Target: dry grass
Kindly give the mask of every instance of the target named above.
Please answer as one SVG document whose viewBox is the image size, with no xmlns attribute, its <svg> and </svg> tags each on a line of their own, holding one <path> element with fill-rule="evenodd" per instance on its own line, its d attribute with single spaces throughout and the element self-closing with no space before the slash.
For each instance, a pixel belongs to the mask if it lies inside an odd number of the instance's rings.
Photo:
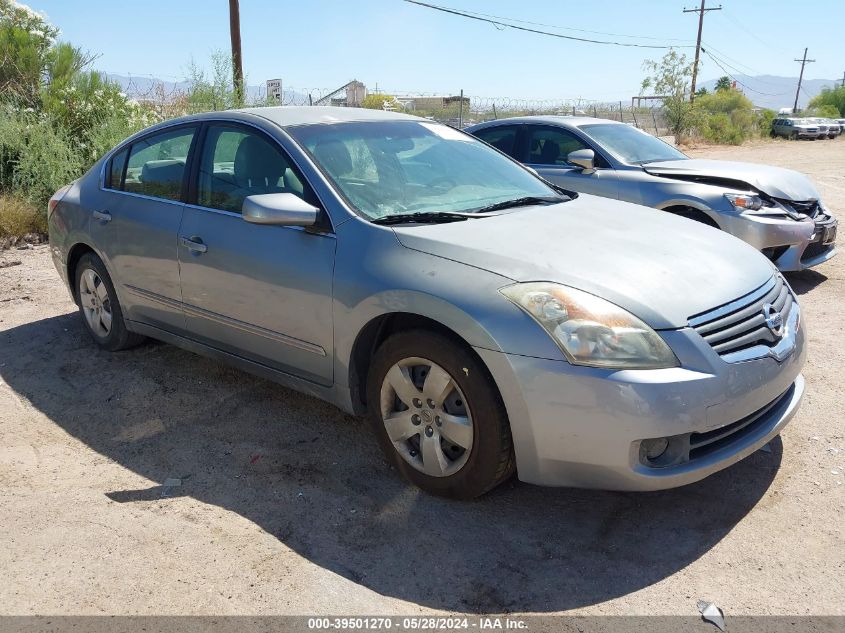
<svg viewBox="0 0 845 633">
<path fill-rule="evenodd" d="M 39 209 L 28 202 L 11 196 L 0 195 L 0 240 L 13 240 L 22 239 L 29 236 L 42 237 L 47 234 L 47 220 L 45 210 Z"/>
</svg>

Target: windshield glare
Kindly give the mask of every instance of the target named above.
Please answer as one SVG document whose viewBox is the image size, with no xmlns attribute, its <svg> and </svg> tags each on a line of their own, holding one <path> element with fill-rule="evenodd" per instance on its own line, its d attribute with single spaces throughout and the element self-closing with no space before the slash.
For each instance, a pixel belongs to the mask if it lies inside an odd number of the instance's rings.
<svg viewBox="0 0 845 633">
<path fill-rule="evenodd" d="M 380 121 L 376 122 L 355 122 L 303 126 L 287 130 L 310 155 L 351 205 L 371 220 L 398 214 L 434 212 L 470 212 L 492 204 L 529 196 L 546 197 L 559 195 L 534 175 L 478 140 L 447 126 L 431 122 L 405 121 Z"/>
<path fill-rule="evenodd" d="M 632 164 L 641 164 L 658 161 L 688 159 L 685 155 L 667 143 L 649 134 L 627 125 L 617 124 L 591 124 L 580 126 L 582 130 L 602 147 L 622 162 Z"/>
</svg>

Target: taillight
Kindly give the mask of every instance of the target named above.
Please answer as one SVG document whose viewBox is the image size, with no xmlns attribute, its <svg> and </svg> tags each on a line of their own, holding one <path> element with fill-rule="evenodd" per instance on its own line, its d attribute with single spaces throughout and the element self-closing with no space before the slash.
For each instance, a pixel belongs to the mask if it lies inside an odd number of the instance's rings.
<svg viewBox="0 0 845 633">
<path fill-rule="evenodd" d="M 58 204 L 66 194 L 72 185 L 69 184 L 62 187 L 57 191 L 53 195 L 48 202 L 48 219 L 53 212 Z"/>
</svg>

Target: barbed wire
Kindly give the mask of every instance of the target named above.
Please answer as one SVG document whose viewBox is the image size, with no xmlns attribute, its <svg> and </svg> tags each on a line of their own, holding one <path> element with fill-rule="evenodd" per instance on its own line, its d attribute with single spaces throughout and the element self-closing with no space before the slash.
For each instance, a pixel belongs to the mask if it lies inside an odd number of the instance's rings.
<svg viewBox="0 0 845 633">
<path fill-rule="evenodd" d="M 644 105 L 635 106 L 626 101 L 591 100 L 582 98 L 535 99 L 507 96 L 464 95 L 462 102 L 460 93 L 444 92 L 381 89 L 375 94 L 384 95 L 384 109 L 418 115 L 457 127 L 462 127 L 487 120 L 528 115 L 555 115 L 588 116 L 625 122 L 658 135 L 668 135 L 668 126 L 663 115 L 660 101 L 649 101 Z M 152 111 L 158 119 L 163 119 L 205 111 L 232 108 L 231 96 L 222 94 L 216 99 L 199 99 L 187 81 L 174 82 L 156 81 L 152 76 L 130 75 L 122 82 L 123 90 L 127 97 Z M 306 88 L 284 85 L 279 99 L 269 98 L 265 86 L 250 86 L 246 92 L 245 107 L 286 106 L 312 106 L 326 96 L 333 96 L 323 105 L 356 106 L 361 102 L 349 103 L 350 95 L 335 88 Z"/>
</svg>

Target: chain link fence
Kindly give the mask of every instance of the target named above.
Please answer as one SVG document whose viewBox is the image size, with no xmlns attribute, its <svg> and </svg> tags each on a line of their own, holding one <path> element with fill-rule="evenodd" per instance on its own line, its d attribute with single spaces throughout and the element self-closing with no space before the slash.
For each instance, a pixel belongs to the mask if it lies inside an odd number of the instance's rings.
<svg viewBox="0 0 845 633">
<path fill-rule="evenodd" d="M 325 106 L 368 107 L 412 114 L 460 128 L 480 122 L 517 116 L 540 115 L 586 116 L 623 122 L 658 136 L 669 136 L 670 131 L 660 103 L 651 100 L 648 106 L 635 106 L 624 101 L 608 102 L 579 99 L 537 100 L 508 97 L 493 97 L 447 93 L 440 94 L 382 90 L 369 92 L 362 83 L 354 81 L 335 89 L 306 89 L 283 87 L 277 95 L 268 96 L 264 88 L 251 87 L 246 90 L 245 105 L 252 107 L 282 106 Z M 213 110 L 222 110 L 234 107 L 231 91 L 224 89 L 203 91 L 200 95 L 193 93 L 186 83 L 157 82 L 142 78 L 130 78 L 123 88 L 128 96 L 149 109 L 160 119 Z"/>
</svg>

